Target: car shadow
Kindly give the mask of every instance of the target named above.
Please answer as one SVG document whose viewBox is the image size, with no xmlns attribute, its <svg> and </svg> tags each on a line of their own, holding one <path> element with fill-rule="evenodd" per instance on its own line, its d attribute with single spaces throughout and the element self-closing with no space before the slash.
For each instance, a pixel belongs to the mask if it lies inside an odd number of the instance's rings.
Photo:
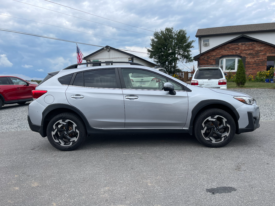
<svg viewBox="0 0 275 206">
<path fill-rule="evenodd" d="M 158 133 L 150 134 L 143 133 L 139 134 L 98 134 L 87 138 L 85 143 L 82 147 L 83 149 L 87 149 L 97 147 L 106 147 L 110 146 L 115 147 L 126 147 L 149 146 L 156 146 L 156 145 L 165 147 L 166 146 L 176 146 L 180 145 L 191 146 L 200 146 L 199 142 L 197 141 L 195 137 L 187 134 L 169 134 L 165 133 L 165 134 Z"/>
<path fill-rule="evenodd" d="M 16 104 L 18 103 L 12 104 L 8 104 L 3 106 L 0 110 L 0 111 L 3 110 L 11 109 L 15 108 L 28 106 L 31 102 L 27 102 L 26 104 L 22 105 Z"/>
</svg>

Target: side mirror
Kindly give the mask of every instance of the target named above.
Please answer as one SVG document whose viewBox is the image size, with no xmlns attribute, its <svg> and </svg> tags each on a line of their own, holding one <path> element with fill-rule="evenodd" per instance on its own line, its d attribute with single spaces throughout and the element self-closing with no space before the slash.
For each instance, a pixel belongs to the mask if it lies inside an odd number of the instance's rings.
<svg viewBox="0 0 275 206">
<path fill-rule="evenodd" d="M 224 73 L 225 76 L 227 76 L 227 73 Z"/>
<path fill-rule="evenodd" d="M 176 94 L 176 91 L 174 89 L 174 85 L 169 82 L 166 82 L 164 85 L 163 89 L 165 90 L 163 91 L 169 91 L 169 94 L 174 95 Z"/>
</svg>

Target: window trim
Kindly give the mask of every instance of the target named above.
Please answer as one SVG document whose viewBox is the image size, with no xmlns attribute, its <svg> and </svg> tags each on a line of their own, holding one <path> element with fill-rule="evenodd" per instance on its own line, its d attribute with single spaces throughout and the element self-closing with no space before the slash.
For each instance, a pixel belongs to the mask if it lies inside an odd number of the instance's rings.
<svg viewBox="0 0 275 206">
<path fill-rule="evenodd" d="M 179 91 L 183 91 L 190 92 L 191 90 L 185 86 L 180 83 L 173 80 L 168 77 L 165 76 L 153 71 L 141 68 L 127 68 L 130 69 L 134 69 L 143 70 L 154 73 L 166 79 L 168 83 L 169 82 L 173 82 L 177 84 L 181 85 L 182 89 L 183 90 L 176 90 Z M 153 89 L 140 89 L 130 88 L 126 88 L 126 87 L 123 77 L 121 69 L 123 68 L 118 68 L 120 79 L 122 84 L 120 85 L 122 85 L 122 89 L 137 90 L 142 90 L 159 91 L 163 91 L 165 90 Z M 124 66 L 123 70 L 125 68 Z"/>
<path fill-rule="evenodd" d="M 226 58 L 221 58 L 219 61 L 219 67 L 223 70 L 221 71 L 228 72 L 237 72 L 238 64 L 238 60 L 242 58 L 236 57 L 224 57 Z M 235 69 L 233 70 L 226 70 L 225 67 L 226 69 L 226 64 L 225 64 L 227 59 L 235 59 Z M 222 68 L 221 66 L 221 59 L 223 63 Z"/>
</svg>

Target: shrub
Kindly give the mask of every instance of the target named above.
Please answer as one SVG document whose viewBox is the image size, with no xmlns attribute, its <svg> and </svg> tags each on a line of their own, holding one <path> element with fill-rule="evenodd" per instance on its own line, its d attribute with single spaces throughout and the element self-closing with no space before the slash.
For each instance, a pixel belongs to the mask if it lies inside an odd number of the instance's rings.
<svg viewBox="0 0 275 206">
<path fill-rule="evenodd" d="M 239 59 L 238 64 L 238 68 L 236 74 L 236 82 L 237 86 L 244 86 L 246 82 L 246 74 L 245 69 L 243 63 L 241 59 Z"/>
<path fill-rule="evenodd" d="M 230 72 L 228 72 L 226 76 L 227 81 L 230 81 L 232 78 L 232 73 Z"/>
<path fill-rule="evenodd" d="M 252 75 L 248 75 L 247 80 L 250 81 L 254 81 L 254 76 Z"/>
</svg>

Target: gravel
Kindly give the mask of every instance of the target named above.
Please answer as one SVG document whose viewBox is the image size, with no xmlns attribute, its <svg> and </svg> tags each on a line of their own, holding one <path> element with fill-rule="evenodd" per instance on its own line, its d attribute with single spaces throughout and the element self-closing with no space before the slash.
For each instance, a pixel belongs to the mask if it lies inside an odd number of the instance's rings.
<svg viewBox="0 0 275 206">
<path fill-rule="evenodd" d="M 7 105 L 3 107 L 0 111 L 0 132 L 15 131 L 23 131 L 30 130 L 28 124 L 27 120 L 28 108 L 28 104 L 24 105 L 25 106 L 20 106 L 16 104 L 12 104 L 14 105 Z M 274 121 L 275 119 L 275 90 L 273 89 L 229 89 L 231 90 L 248 94 L 256 99 L 257 103 L 260 107 L 261 117 L 261 121 Z"/>
<path fill-rule="evenodd" d="M 274 121 L 275 119 L 275 90 L 273 89 L 229 89 L 233 91 L 245 93 L 256 99 L 258 106 L 259 104 L 261 115 L 261 120 L 266 121 Z"/>
<path fill-rule="evenodd" d="M 27 119 L 28 111 L 28 104 L 21 106 L 17 104 L 14 104 L 10 105 L 5 105 L 0 111 L 0 132 L 17 131 L 19 131 L 30 130 Z"/>
</svg>

